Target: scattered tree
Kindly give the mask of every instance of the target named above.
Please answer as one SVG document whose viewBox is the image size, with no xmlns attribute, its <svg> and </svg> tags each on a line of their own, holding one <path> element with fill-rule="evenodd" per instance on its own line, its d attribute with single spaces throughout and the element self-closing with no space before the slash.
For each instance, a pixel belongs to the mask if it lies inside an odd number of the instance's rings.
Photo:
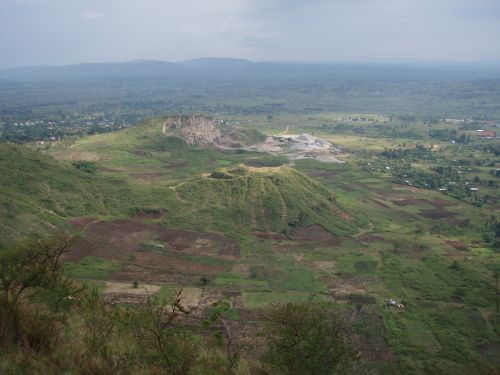
<svg viewBox="0 0 500 375">
<path fill-rule="evenodd" d="M 34 291 L 62 291 L 62 293 L 52 293 L 53 300 L 50 305 L 56 309 L 60 306 L 62 300 L 66 298 L 70 289 L 69 284 L 60 271 L 62 254 L 67 250 L 71 242 L 68 237 L 60 235 L 38 240 L 30 240 L 22 242 L 3 251 L 0 255 L 0 288 L 1 292 L 0 299 L 0 346 L 20 343 L 27 332 L 23 332 L 23 320 L 28 312 L 22 308 L 25 297 L 29 296 L 33 297 Z"/>
<path fill-rule="evenodd" d="M 240 355 L 240 346 L 236 343 L 232 325 L 233 323 L 231 316 L 234 312 L 231 306 L 230 300 L 226 298 L 224 300 L 214 303 L 211 311 L 207 319 L 204 323 L 206 327 L 215 326 L 217 330 L 216 330 L 215 335 L 216 343 L 224 349 L 227 364 L 226 369 L 229 374 L 234 369 L 235 369 L 239 361 Z"/>
<path fill-rule="evenodd" d="M 306 304 L 290 303 L 288 304 L 275 306 L 268 311 L 264 319 L 264 329 L 263 333 L 267 341 L 268 347 L 263 359 L 271 371 L 289 375 L 329 375 L 333 373 L 342 373 L 348 370 L 358 358 L 358 354 L 351 342 L 350 323 L 355 314 L 350 311 L 331 304 Z"/>
<path fill-rule="evenodd" d="M 187 375 L 198 360 L 198 348 L 190 332 L 186 329 L 174 325 L 174 321 L 182 314 L 188 314 L 188 311 L 181 305 L 181 294 L 182 290 L 179 290 L 173 302 L 169 304 L 156 298 L 153 298 L 148 295 L 145 302 L 130 309 L 127 321 L 139 346 L 143 353 L 143 356 L 157 366 L 167 369 L 168 373 L 179 375 Z"/>
</svg>

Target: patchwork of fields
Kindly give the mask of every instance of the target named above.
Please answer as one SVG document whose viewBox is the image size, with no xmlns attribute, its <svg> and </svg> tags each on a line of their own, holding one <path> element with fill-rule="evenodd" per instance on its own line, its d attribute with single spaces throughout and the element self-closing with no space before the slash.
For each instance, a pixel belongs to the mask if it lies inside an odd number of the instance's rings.
<svg viewBox="0 0 500 375">
<path fill-rule="evenodd" d="M 424 189 L 400 183 L 385 168 L 370 170 L 367 165 L 384 159 L 379 155 L 384 149 L 412 141 L 367 135 L 337 134 L 328 131 L 328 127 L 313 127 L 319 120 L 305 120 L 292 123 L 278 117 L 272 120 L 253 118 L 252 127 L 268 134 L 276 134 L 288 125 L 290 133 L 309 132 L 327 139 L 343 151 L 338 153 L 345 163 L 325 163 L 310 159 L 290 161 L 284 157 L 255 151 L 189 146 L 175 138 L 161 136 L 161 120 L 152 120 L 126 130 L 56 143 L 42 151 L 62 161 L 61 168 L 72 168 L 71 163 L 87 162 L 95 166 L 94 174 L 78 173 L 88 179 L 99 181 L 102 207 L 89 207 L 78 216 L 62 204 L 52 224 L 79 234 L 79 239 L 64 260 L 67 275 L 101 286 L 110 302 L 138 303 L 149 293 L 168 299 L 182 288 L 184 302 L 193 313 L 190 319 L 197 321 L 216 300 L 229 296 L 238 314 L 238 326 L 243 340 L 258 329 L 258 317 L 271 303 L 327 301 L 351 305 L 361 311 L 354 327 L 362 358 L 381 373 L 468 373 L 492 371 L 500 345 L 498 320 L 495 314 L 497 294 L 494 275 L 499 259 L 487 223 L 498 207 L 496 191 L 492 188 L 489 201 L 480 206 L 467 199 L 458 199 L 435 189 Z M 448 149 L 435 152 L 442 159 L 474 151 L 452 150 Z M 386 308 L 387 297 L 405 304 L 405 309 Z M 243 124 L 251 119 L 234 118 Z"/>
</svg>

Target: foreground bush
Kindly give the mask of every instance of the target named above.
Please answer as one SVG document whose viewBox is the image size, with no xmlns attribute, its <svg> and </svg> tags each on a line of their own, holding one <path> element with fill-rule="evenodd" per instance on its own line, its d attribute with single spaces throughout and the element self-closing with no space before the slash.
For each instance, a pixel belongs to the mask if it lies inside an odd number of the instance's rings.
<svg viewBox="0 0 500 375">
<path fill-rule="evenodd" d="M 263 334 L 267 341 L 268 347 L 263 359 L 270 372 L 289 375 L 324 375 L 348 373 L 358 356 L 351 342 L 350 320 L 353 316 L 351 311 L 331 304 L 306 304 L 291 303 L 284 305 L 276 305 L 266 314 Z"/>
</svg>

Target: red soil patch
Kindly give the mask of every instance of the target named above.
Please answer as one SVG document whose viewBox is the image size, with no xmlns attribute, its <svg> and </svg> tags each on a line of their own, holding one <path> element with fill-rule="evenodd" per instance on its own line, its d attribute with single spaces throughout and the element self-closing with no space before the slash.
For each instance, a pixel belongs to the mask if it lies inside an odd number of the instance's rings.
<svg viewBox="0 0 500 375">
<path fill-rule="evenodd" d="M 391 351 L 383 335 L 374 335 L 370 337 L 367 337 L 359 335 L 354 335 L 354 339 L 360 347 L 360 354 L 363 359 L 369 362 L 383 362 L 385 365 L 390 364 L 396 368 L 397 366 L 397 361 L 394 355 Z M 384 326 L 382 317 L 377 314 L 369 312 L 362 312 L 359 318 L 366 322 L 371 327 L 376 327 L 377 331 L 385 332 L 386 331 Z"/>
<path fill-rule="evenodd" d="M 311 226 L 293 229 L 289 234 L 288 237 L 294 240 L 309 242 L 315 241 L 322 242 L 328 242 L 334 244 L 340 244 L 341 240 L 337 237 L 328 232 L 325 228 L 318 224 L 316 224 Z"/>
<path fill-rule="evenodd" d="M 447 240 L 446 243 L 457 250 L 464 251 L 468 250 L 468 246 L 464 243 L 460 241 Z"/>
<path fill-rule="evenodd" d="M 432 200 L 428 201 L 428 203 L 434 206 L 439 208 L 455 206 L 459 205 L 459 203 L 455 202 L 451 202 L 446 200 L 440 199 L 434 199 L 436 200 Z"/>
<path fill-rule="evenodd" d="M 112 279 L 117 281 L 130 282 L 133 280 L 137 280 L 148 283 L 161 283 L 183 285 L 195 284 L 199 281 L 200 277 L 208 275 L 215 276 L 212 273 L 215 269 L 214 265 L 208 268 L 198 268 L 199 273 L 193 272 L 194 268 L 189 266 L 187 267 L 193 271 L 189 273 L 185 270 L 179 268 L 179 264 L 168 263 L 168 257 L 166 260 L 160 264 L 165 267 L 165 269 L 148 267 L 142 267 L 134 264 L 132 265 L 125 265 L 117 272 L 113 274 Z"/>
<path fill-rule="evenodd" d="M 166 210 L 162 209 L 158 209 L 160 210 L 149 211 L 145 212 L 147 211 L 140 212 L 134 216 L 135 218 L 145 220 L 157 220 L 163 218 L 165 215 Z"/>
<path fill-rule="evenodd" d="M 352 220 L 352 217 L 346 213 L 346 212 L 335 206 L 331 206 L 331 211 L 337 215 L 342 219 L 346 221 L 348 221 Z"/>
<path fill-rule="evenodd" d="M 283 234 L 275 232 L 261 232 L 255 231 L 251 234 L 260 239 L 269 240 L 276 240 L 274 241 L 286 240 L 286 236 L 283 235 Z"/>
<path fill-rule="evenodd" d="M 123 219 L 110 222 L 96 222 L 88 226 L 85 237 L 77 242 L 68 254 L 66 254 L 65 259 L 71 261 L 79 261 L 88 256 L 94 256 L 109 259 L 125 260 L 137 247 L 145 241 L 154 238 L 157 228 L 143 224 L 138 221 L 127 219 Z"/>
<path fill-rule="evenodd" d="M 316 178 L 326 178 L 333 177 L 339 174 L 335 171 L 329 171 L 318 169 L 308 169 L 304 171 L 309 177 Z"/>
<path fill-rule="evenodd" d="M 373 191 L 379 195 L 379 196 L 384 197 L 384 198 L 401 194 L 401 191 L 390 188 L 389 187 L 381 189 L 379 188 L 374 189 L 373 187 L 367 186 L 365 185 L 367 189 Z"/>
<path fill-rule="evenodd" d="M 140 156 L 146 156 L 147 154 L 143 149 L 140 149 L 132 151 L 133 154 Z"/>
<path fill-rule="evenodd" d="M 429 250 L 428 246 L 421 244 L 408 244 L 406 245 L 401 245 L 399 248 L 391 250 L 392 254 L 403 255 L 412 259 L 421 259 L 424 255 L 427 250 Z"/>
<path fill-rule="evenodd" d="M 461 227 L 466 227 L 470 225 L 470 219 L 466 219 L 462 220 L 455 218 L 450 218 L 445 221 L 449 224 Z"/>
<path fill-rule="evenodd" d="M 200 263 L 186 259 L 172 257 L 150 252 L 134 252 L 135 259 L 134 263 L 139 266 L 150 271 L 153 270 L 161 273 L 182 274 L 207 275 L 214 275 L 224 271 L 224 267 L 219 265 L 209 264 L 211 265 Z"/>
<path fill-rule="evenodd" d="M 367 242 L 370 243 L 378 241 L 384 241 L 384 239 L 383 237 L 368 233 L 366 233 L 357 237 L 357 239 L 363 242 Z"/>
<path fill-rule="evenodd" d="M 240 256 L 240 247 L 235 240 L 218 234 L 187 231 L 174 229 L 168 229 L 158 224 L 147 224 L 142 221 L 143 217 L 132 219 L 124 219 L 107 222 L 101 221 L 95 222 L 87 226 L 85 237 L 79 240 L 65 257 L 66 260 L 77 262 L 88 256 L 94 256 L 107 259 L 126 260 L 147 241 L 164 241 L 167 249 L 192 254 L 214 256 L 224 258 L 232 258 Z"/>
<path fill-rule="evenodd" d="M 443 209 L 423 209 L 422 211 L 421 209 L 419 215 L 425 218 L 428 218 L 432 220 L 444 219 L 456 215 L 456 213 L 450 212 Z"/>
<path fill-rule="evenodd" d="M 69 220 L 70 224 L 71 224 L 77 229 L 81 229 L 88 225 L 90 223 L 98 219 L 94 218 L 95 217 L 87 217 L 83 216 L 85 217 L 77 217 Z"/>
<path fill-rule="evenodd" d="M 234 240 L 222 235 L 196 232 L 173 229 L 164 229 L 160 235 L 159 239 L 166 242 L 169 248 L 186 253 L 195 254 L 214 255 L 224 257 L 240 257 L 240 249 L 238 243 Z M 218 249 L 218 253 L 213 253 Z"/>
<path fill-rule="evenodd" d="M 369 199 L 369 201 L 373 202 L 375 205 L 381 208 L 385 208 L 388 209 L 391 207 L 384 203 L 383 203 L 378 200 L 374 199 Z"/>
<path fill-rule="evenodd" d="M 397 221 L 397 220 L 406 221 L 414 221 L 417 219 L 421 219 L 417 217 L 417 216 L 407 212 L 400 210 L 396 210 L 398 211 L 394 211 L 394 217 L 393 219 Z"/>
<path fill-rule="evenodd" d="M 240 250 L 239 246 L 236 241 L 231 241 L 226 243 L 221 247 L 219 255 L 223 256 L 234 257 L 239 257 L 240 255 Z"/>
<path fill-rule="evenodd" d="M 429 201 L 422 199 L 404 199 L 400 200 L 393 200 L 392 203 L 398 206 L 407 206 L 412 205 L 419 206 L 432 204 Z"/>
</svg>

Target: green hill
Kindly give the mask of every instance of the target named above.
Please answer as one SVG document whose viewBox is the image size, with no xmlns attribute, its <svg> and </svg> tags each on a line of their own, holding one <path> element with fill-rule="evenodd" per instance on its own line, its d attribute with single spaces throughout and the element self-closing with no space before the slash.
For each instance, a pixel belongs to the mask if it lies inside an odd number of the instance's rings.
<svg viewBox="0 0 500 375">
<path fill-rule="evenodd" d="M 331 232 L 339 234 L 353 232 L 355 224 L 337 204 L 334 194 L 319 183 L 312 180 L 296 170 L 288 167 L 266 168 L 254 168 L 241 165 L 239 167 L 222 169 L 213 172 L 180 184 L 175 189 L 182 200 L 192 203 L 197 207 L 198 214 L 204 216 L 219 217 L 222 221 L 234 223 L 240 226 L 249 226 L 253 229 L 261 231 L 286 232 L 293 228 L 319 224 Z"/>
<path fill-rule="evenodd" d="M 104 214 L 108 213 L 102 192 L 99 187 L 99 179 L 91 173 L 87 173 L 77 169 L 70 165 L 65 165 L 50 157 L 23 146 L 7 144 L 0 144 L 0 184 L 2 191 L 0 195 L 0 246 L 6 242 L 26 234 L 39 233 L 45 232 L 63 224 L 65 217 L 74 215 L 97 214 Z"/>
<path fill-rule="evenodd" d="M 161 208 L 169 211 L 164 223 L 175 226 L 232 233 L 236 230 L 251 230 L 281 232 L 285 233 L 294 228 L 319 224 L 332 233 L 347 234 L 355 231 L 356 223 L 338 205 L 332 192 L 319 183 L 312 180 L 294 169 L 288 167 L 266 168 L 255 168 L 244 166 L 230 167 L 186 180 L 172 189 L 164 184 L 143 184 L 133 183 L 124 178 L 108 176 L 93 171 L 94 163 L 82 161 L 73 163 L 60 161 L 24 146 L 7 144 L 0 144 L 0 184 L 2 191 L 0 198 L 0 247 L 27 235 L 40 235 L 59 228 L 70 228 L 68 218 L 84 216 L 111 217 L 131 215 L 135 209 L 148 208 Z"/>
<path fill-rule="evenodd" d="M 47 235 L 47 232 L 63 228 L 70 229 L 67 218 L 83 216 L 126 216 L 138 209 L 155 205 L 169 206 L 175 198 L 173 192 L 163 188 L 132 185 L 123 179 L 106 176 L 95 173 L 95 165 L 90 162 L 62 162 L 25 146 L 0 143 L 0 247 L 28 235 Z"/>
</svg>

